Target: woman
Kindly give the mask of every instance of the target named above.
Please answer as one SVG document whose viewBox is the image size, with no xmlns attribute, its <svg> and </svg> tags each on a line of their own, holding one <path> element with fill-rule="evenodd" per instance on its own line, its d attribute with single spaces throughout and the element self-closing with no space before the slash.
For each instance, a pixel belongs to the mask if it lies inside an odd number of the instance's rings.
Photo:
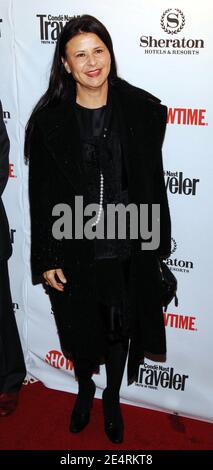
<svg viewBox="0 0 213 470">
<path fill-rule="evenodd" d="M 127 357 L 128 385 L 136 380 L 139 366 L 145 353 L 166 354 L 165 334 L 158 278 L 158 257 L 167 257 L 170 253 L 170 218 L 163 174 L 161 150 L 166 124 L 167 108 L 161 105 L 159 100 L 147 92 L 131 85 L 118 77 L 111 38 L 105 27 L 95 17 L 84 15 L 71 19 L 65 26 L 57 42 L 48 89 L 35 108 L 28 123 L 26 135 L 25 153 L 29 161 L 29 186 L 31 221 L 31 263 L 33 275 L 42 275 L 47 285 L 64 354 L 73 360 L 75 373 L 78 379 L 79 388 L 70 423 L 70 432 L 79 432 L 88 424 L 95 388 L 92 376 L 101 363 L 105 363 L 107 384 L 103 394 L 104 429 L 109 439 L 116 444 L 123 441 L 124 426 L 119 401 L 119 392 Z M 75 204 L 78 196 L 84 210 L 88 204 L 97 203 L 98 211 L 90 224 L 96 231 L 102 221 L 108 222 L 106 215 L 107 203 L 133 204 L 138 208 L 140 204 L 161 204 L 160 245 L 155 249 L 141 250 L 141 237 L 131 239 L 129 231 L 129 218 L 127 218 L 127 235 L 121 240 L 117 234 L 113 240 L 105 236 L 101 239 L 85 236 L 60 236 L 60 230 L 52 233 L 53 224 L 57 220 L 52 215 L 53 208 L 61 203 L 72 208 L 72 235 L 79 226 L 81 215 Z"/>
</svg>

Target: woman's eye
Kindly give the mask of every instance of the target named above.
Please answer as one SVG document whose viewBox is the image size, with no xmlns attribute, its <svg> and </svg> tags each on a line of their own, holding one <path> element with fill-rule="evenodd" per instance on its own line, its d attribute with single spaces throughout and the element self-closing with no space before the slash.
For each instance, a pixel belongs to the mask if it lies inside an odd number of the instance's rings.
<svg viewBox="0 0 213 470">
<path fill-rule="evenodd" d="M 104 51 L 101 49 L 96 50 L 97 53 L 100 53 Z"/>
<path fill-rule="evenodd" d="M 77 54 L 77 57 L 84 57 L 85 54 L 83 53 L 79 53 L 81 54 Z"/>
</svg>

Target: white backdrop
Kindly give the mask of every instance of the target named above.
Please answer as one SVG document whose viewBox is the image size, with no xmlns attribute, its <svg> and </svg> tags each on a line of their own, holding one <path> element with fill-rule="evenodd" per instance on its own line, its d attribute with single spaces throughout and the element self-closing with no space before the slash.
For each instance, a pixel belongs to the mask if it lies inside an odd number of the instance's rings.
<svg viewBox="0 0 213 470">
<path fill-rule="evenodd" d="M 100 2 L 96 0 L 60 0 L 0 0 L 0 97 L 2 101 L 7 128 L 11 143 L 9 183 L 3 196 L 10 222 L 13 245 L 13 255 L 9 262 L 13 302 L 25 354 L 29 376 L 41 380 L 46 386 L 61 390 L 77 392 L 77 385 L 73 377 L 72 363 L 64 358 L 61 352 L 56 329 L 48 298 L 41 286 L 32 286 L 29 261 L 29 215 L 27 185 L 27 170 L 23 158 L 24 128 L 33 106 L 46 88 L 56 39 L 61 25 L 65 24 L 69 16 L 87 13 L 94 15 L 105 24 L 112 36 L 120 76 L 158 96 L 169 109 L 169 116 L 163 151 L 165 175 L 172 217 L 173 251 L 168 263 L 178 279 L 178 286 L 179 307 L 171 303 L 165 315 L 168 350 L 168 362 L 161 364 L 147 360 L 141 367 L 137 383 L 127 388 L 125 375 L 121 391 L 122 400 L 132 404 L 166 411 L 213 422 L 213 348 L 212 335 L 213 327 L 212 304 L 212 205 L 211 201 L 213 172 L 212 149 L 212 110 L 210 106 L 212 99 L 212 0 L 195 1 L 191 0 L 174 2 L 149 0 L 109 0 Z M 105 371 L 102 365 L 101 374 L 95 376 L 98 398 L 105 384 Z"/>
</svg>

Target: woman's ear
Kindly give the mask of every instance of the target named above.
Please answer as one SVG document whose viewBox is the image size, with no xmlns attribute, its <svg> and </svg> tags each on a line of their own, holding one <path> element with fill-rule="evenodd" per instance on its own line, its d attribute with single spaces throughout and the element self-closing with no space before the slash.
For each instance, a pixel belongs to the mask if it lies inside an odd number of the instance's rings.
<svg viewBox="0 0 213 470">
<path fill-rule="evenodd" d="M 69 73 L 70 75 L 71 71 L 70 68 L 66 60 L 62 57 L 61 60 L 68 74 Z"/>
</svg>

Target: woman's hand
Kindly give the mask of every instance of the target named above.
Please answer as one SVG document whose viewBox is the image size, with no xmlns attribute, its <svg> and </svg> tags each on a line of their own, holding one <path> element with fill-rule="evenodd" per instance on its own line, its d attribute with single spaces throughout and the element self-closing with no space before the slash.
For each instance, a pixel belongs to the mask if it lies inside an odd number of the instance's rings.
<svg viewBox="0 0 213 470">
<path fill-rule="evenodd" d="M 47 271 L 42 274 L 45 280 L 45 283 L 56 289 L 60 291 L 64 291 L 64 286 L 63 284 L 67 282 L 67 280 L 64 275 L 62 269 L 53 269 Z M 58 282 L 55 277 L 56 276 L 57 274 L 57 276 L 61 282 Z"/>
</svg>

